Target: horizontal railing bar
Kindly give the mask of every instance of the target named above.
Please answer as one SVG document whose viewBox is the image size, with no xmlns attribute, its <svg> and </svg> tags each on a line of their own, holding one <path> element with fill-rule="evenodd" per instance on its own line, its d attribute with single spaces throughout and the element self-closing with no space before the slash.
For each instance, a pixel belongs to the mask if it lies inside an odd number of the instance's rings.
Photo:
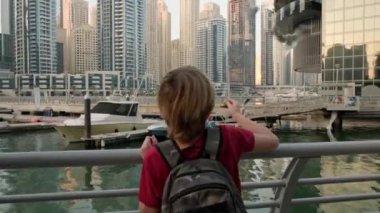
<svg viewBox="0 0 380 213">
<path fill-rule="evenodd" d="M 320 178 L 313 178 L 301 179 L 297 182 L 300 184 L 307 185 L 311 185 L 330 184 L 341 183 L 358 182 L 362 182 L 371 181 L 380 180 L 380 175 L 362 175 L 360 176 L 352 176 L 340 177 Z"/>
<path fill-rule="evenodd" d="M 280 187 L 285 187 L 285 182 L 281 180 L 274 180 L 276 181 L 272 181 L 254 182 L 243 182 L 241 183 L 241 187 L 244 189 L 252 189 L 263 188 Z"/>
<path fill-rule="evenodd" d="M 380 175 L 363 175 L 361 176 L 351 176 L 341 177 L 319 178 L 308 178 L 300 179 L 297 183 L 304 185 L 317 185 L 328 184 L 341 183 L 360 182 L 371 181 L 380 180 Z M 241 185 L 243 189 L 253 189 L 262 188 L 281 187 L 285 187 L 285 182 L 281 180 L 274 180 L 274 181 L 252 182 L 242 182 Z"/>
<path fill-rule="evenodd" d="M 380 193 L 369 193 L 365 194 L 363 193 L 361 194 L 342 195 L 328 196 L 319 197 L 305 198 L 301 198 L 293 199 L 292 201 L 292 205 L 303 205 L 307 204 L 324 203 L 332 203 L 343 202 L 352 201 L 365 200 L 376 199 L 380 198 Z"/>
<path fill-rule="evenodd" d="M 136 164 L 141 163 L 141 159 L 138 149 L 122 149 L 118 150 L 98 150 L 66 151 L 26 152 L 8 153 L 0 153 L 0 169 L 25 168 L 58 167 L 74 166 L 111 165 Z M 243 158 L 247 159 L 258 158 L 272 158 L 295 157 L 304 157 L 309 158 L 330 155 L 361 154 L 375 154 L 380 153 L 380 140 L 375 140 L 373 141 L 362 141 L 340 142 L 297 143 L 295 144 L 281 144 L 277 150 L 267 153 L 251 153 L 243 155 Z"/>
<path fill-rule="evenodd" d="M 132 196 L 136 196 L 138 193 L 138 188 L 132 188 L 128 189 L 107 190 L 97 191 L 85 191 L 63 192 L 41 193 L 28 194 L 10 195 L 4 195 L 0 196 L 0 203 L 15 203 L 24 202 L 47 201 L 67 200 L 76 199 L 103 198 L 109 197 Z M 313 185 L 314 184 L 326 184 L 337 183 L 367 181 L 378 180 L 380 177 L 380 175 L 369 175 L 365 176 L 351 176 L 347 177 L 325 178 L 314 178 L 300 179 L 299 182 L 301 184 Z M 280 180 L 276 180 L 274 181 L 265 181 L 256 183 L 254 182 L 242 182 L 241 186 L 244 189 L 271 188 L 272 187 L 284 187 L 285 185 L 284 181 Z"/>
<path fill-rule="evenodd" d="M 8 195 L 0 195 L 0 203 L 16 203 L 27 202 L 52 201 L 69 200 L 78 199 L 101 198 L 115 197 L 130 196 L 136 196 L 138 192 L 137 187 L 132 189 L 117 189 L 113 190 L 91 191 L 83 191 L 65 192 L 43 193 L 26 194 Z"/>
<path fill-rule="evenodd" d="M 323 156 L 336 155 L 359 154 L 378 154 L 380 150 L 380 145 L 379 140 L 370 140 L 368 141 L 332 142 L 300 143 L 285 144 L 281 144 L 277 150 L 267 153 L 248 153 L 243 155 L 243 159 L 262 158 L 280 158 L 291 157 L 295 158 L 302 157 L 311 158 Z"/>
<path fill-rule="evenodd" d="M 279 207 L 279 202 L 275 201 L 269 201 L 265 202 L 260 202 L 254 203 L 248 202 L 250 203 L 245 203 L 246 210 L 247 209 L 253 209 L 266 208 L 275 207 Z"/>
</svg>

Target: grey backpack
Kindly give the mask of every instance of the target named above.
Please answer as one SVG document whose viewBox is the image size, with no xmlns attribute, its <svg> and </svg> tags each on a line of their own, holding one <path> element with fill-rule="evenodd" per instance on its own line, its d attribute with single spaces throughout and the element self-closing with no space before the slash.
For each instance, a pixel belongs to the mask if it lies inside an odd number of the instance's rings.
<svg viewBox="0 0 380 213">
<path fill-rule="evenodd" d="M 232 213 L 234 212 L 241 213 L 246 213 L 245 207 L 238 190 L 229 174 L 222 164 L 218 161 L 220 145 L 220 129 L 217 127 L 207 129 L 207 138 L 203 149 L 199 158 L 192 160 L 186 160 L 181 154 L 180 150 L 175 143 L 171 141 L 167 141 L 157 144 L 158 150 L 163 158 L 170 167 L 171 171 L 165 183 L 162 205 L 162 213 L 199 213 Z"/>
</svg>

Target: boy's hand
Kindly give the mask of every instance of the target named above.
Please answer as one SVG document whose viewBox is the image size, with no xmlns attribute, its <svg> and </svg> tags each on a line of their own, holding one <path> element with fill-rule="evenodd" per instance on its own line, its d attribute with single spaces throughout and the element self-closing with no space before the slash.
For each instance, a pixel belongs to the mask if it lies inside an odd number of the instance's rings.
<svg viewBox="0 0 380 213">
<path fill-rule="evenodd" d="M 153 136 L 146 136 L 146 137 L 141 147 L 140 148 L 140 156 L 141 156 L 143 160 L 145 156 L 152 147 L 156 144 L 157 144 L 157 139 Z"/>
<path fill-rule="evenodd" d="M 240 114 L 240 108 L 239 103 L 235 100 L 231 99 L 227 99 L 224 103 L 227 107 L 228 116 L 231 116 L 232 117 L 237 114 Z"/>
</svg>

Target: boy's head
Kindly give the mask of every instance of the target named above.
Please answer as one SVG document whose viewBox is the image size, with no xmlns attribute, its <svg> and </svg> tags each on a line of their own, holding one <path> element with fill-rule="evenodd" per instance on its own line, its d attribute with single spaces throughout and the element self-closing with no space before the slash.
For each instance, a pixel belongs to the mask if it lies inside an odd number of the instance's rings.
<svg viewBox="0 0 380 213">
<path fill-rule="evenodd" d="M 205 127 L 205 123 L 208 117 L 211 113 L 214 106 L 214 91 L 209 81 L 201 71 L 194 67 L 187 66 L 178 68 L 169 72 L 162 81 L 158 94 L 158 104 L 161 115 L 168 125 L 168 132 L 170 138 L 180 142 L 189 142 L 201 133 Z"/>
</svg>

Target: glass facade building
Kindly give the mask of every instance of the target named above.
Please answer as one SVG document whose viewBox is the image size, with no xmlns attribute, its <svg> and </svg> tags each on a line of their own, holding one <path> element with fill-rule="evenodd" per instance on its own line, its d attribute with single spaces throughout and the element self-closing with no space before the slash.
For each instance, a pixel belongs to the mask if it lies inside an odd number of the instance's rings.
<svg viewBox="0 0 380 213">
<path fill-rule="evenodd" d="M 324 83 L 354 83 L 362 86 L 380 84 L 380 11 L 380 1 L 376 0 L 324 0 L 322 6 L 322 23 L 322 70 L 323 72 L 322 79 Z"/>
<path fill-rule="evenodd" d="M 220 9 L 218 5 L 214 3 L 208 3 L 204 6 L 204 10 L 200 14 L 200 18 L 197 23 L 196 32 L 196 65 L 200 70 L 204 71 L 211 81 L 215 83 L 226 83 L 226 55 L 227 49 L 226 42 L 227 44 L 226 31 L 226 21 L 220 13 Z"/>
</svg>

